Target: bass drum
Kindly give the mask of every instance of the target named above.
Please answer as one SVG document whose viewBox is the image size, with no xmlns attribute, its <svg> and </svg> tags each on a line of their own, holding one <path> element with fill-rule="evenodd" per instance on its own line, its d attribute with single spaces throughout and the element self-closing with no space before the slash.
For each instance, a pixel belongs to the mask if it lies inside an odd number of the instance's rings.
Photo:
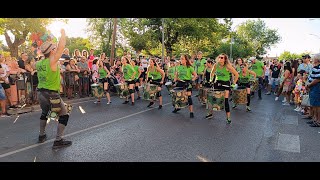
<svg viewBox="0 0 320 180">
<path fill-rule="evenodd" d="M 209 108 L 215 111 L 219 111 L 224 110 L 225 98 L 225 91 L 223 90 L 209 90 L 207 94 L 207 104 L 206 108 L 209 109 Z"/>
<path fill-rule="evenodd" d="M 207 96 L 208 90 L 209 92 L 211 88 L 209 88 L 201 87 L 199 90 L 199 94 L 198 98 L 199 102 L 203 105 L 206 105 L 207 101 Z"/>
<path fill-rule="evenodd" d="M 236 104 L 247 104 L 247 92 L 246 87 L 239 87 L 235 90 L 233 90 L 232 95 L 233 102 Z"/>
<path fill-rule="evenodd" d="M 173 88 L 172 93 L 172 103 L 175 108 L 180 109 L 184 108 L 188 106 L 188 101 L 187 90 L 183 88 L 179 87 L 175 87 L 177 88 Z"/>
<path fill-rule="evenodd" d="M 118 83 L 120 84 L 115 84 L 115 86 L 114 86 L 116 90 L 117 95 L 121 98 L 126 98 L 129 94 L 128 86 L 127 83 Z"/>
<path fill-rule="evenodd" d="M 97 98 L 99 98 L 103 97 L 104 94 L 103 85 L 102 83 L 93 83 L 95 84 L 91 84 L 92 95 Z"/>
<path fill-rule="evenodd" d="M 156 98 L 156 93 L 158 92 L 157 87 L 159 86 L 152 84 L 148 83 L 144 85 L 143 90 L 143 99 L 146 100 L 155 100 Z"/>
</svg>

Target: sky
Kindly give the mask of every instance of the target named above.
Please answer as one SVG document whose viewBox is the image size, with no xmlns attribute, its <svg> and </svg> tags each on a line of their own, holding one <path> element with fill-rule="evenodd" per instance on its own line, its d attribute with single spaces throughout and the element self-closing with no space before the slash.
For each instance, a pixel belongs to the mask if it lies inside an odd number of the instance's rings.
<svg viewBox="0 0 320 180">
<path fill-rule="evenodd" d="M 320 18 L 311 19 L 307 18 L 259 18 L 265 22 L 267 27 L 271 29 L 277 29 L 281 37 L 281 41 L 270 49 L 267 54 L 267 56 L 272 57 L 279 56 L 282 52 L 287 51 L 293 53 L 302 54 L 300 53 L 310 52 L 311 54 L 320 52 Z M 86 18 L 70 18 L 68 24 L 60 22 L 56 22 L 50 25 L 48 28 L 56 37 L 60 37 L 60 29 L 64 28 L 68 37 L 89 37 L 85 31 L 87 25 Z M 240 24 L 250 19 L 253 20 L 257 20 L 257 18 L 233 18 L 233 28 L 235 28 Z M 4 42 L 3 37 L 0 38 Z"/>
</svg>

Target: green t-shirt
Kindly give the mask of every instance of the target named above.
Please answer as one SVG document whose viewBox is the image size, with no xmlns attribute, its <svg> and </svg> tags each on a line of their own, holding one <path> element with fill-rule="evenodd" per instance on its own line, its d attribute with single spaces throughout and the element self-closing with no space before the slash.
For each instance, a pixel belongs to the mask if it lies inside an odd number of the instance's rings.
<svg viewBox="0 0 320 180">
<path fill-rule="evenodd" d="M 192 78 L 192 73 L 195 72 L 194 68 L 191 66 L 188 67 L 183 65 L 179 65 L 176 70 L 177 70 L 178 74 L 178 79 L 183 80 L 191 80 Z"/>
<path fill-rule="evenodd" d="M 136 65 L 133 67 L 136 73 L 135 75 L 135 79 L 138 79 L 139 77 L 139 66 Z"/>
<path fill-rule="evenodd" d="M 148 74 L 148 78 L 151 78 L 153 80 L 158 80 L 162 78 L 161 73 L 155 69 L 157 68 L 155 66 L 152 71 L 152 69 L 149 70 Z"/>
<path fill-rule="evenodd" d="M 176 66 L 172 66 L 174 67 L 169 67 L 168 72 L 169 79 L 173 80 L 175 76 L 176 68 Z"/>
<path fill-rule="evenodd" d="M 257 77 L 262 77 L 264 68 L 264 64 L 260 61 L 256 60 L 256 62 L 252 64 L 251 69 L 251 70 L 255 72 Z"/>
<path fill-rule="evenodd" d="M 102 67 L 103 68 L 99 68 L 98 71 L 99 75 L 101 79 L 106 77 L 107 75 L 107 71 Z"/>
<path fill-rule="evenodd" d="M 221 68 L 219 63 L 217 63 L 216 66 L 215 74 L 216 76 L 216 80 L 226 81 L 230 81 L 230 72 L 228 71 L 226 66 L 222 66 Z"/>
<path fill-rule="evenodd" d="M 38 87 L 39 89 L 42 88 L 46 89 L 60 92 L 60 70 L 57 63 L 57 71 L 52 71 L 50 65 L 50 61 L 48 58 L 37 62 L 36 64 L 36 68 L 38 77 Z"/>
<path fill-rule="evenodd" d="M 247 71 L 244 77 L 243 72 L 240 72 L 239 75 L 239 83 L 249 83 L 250 79 L 250 75 L 248 71 Z"/>
<path fill-rule="evenodd" d="M 131 79 L 134 72 L 135 71 L 133 67 L 131 66 L 133 65 L 127 64 L 124 66 L 122 66 L 122 71 L 124 75 L 124 79 L 128 81 L 129 80 L 134 80 L 132 79 Z"/>
<path fill-rule="evenodd" d="M 200 75 L 198 74 L 202 74 L 205 72 L 203 72 L 205 68 L 205 65 L 206 61 L 204 58 L 200 60 L 196 60 L 194 64 L 195 64 L 197 74 Z"/>
</svg>

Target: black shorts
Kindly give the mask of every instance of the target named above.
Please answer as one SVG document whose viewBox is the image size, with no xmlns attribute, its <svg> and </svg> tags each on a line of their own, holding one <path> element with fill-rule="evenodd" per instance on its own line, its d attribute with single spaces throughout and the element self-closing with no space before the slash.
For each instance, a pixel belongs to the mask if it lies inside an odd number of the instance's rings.
<svg viewBox="0 0 320 180">
<path fill-rule="evenodd" d="M 230 81 L 225 81 L 217 80 L 214 84 L 214 89 L 227 90 L 231 91 L 229 90 L 231 90 L 230 85 L 231 87 Z M 225 87 L 228 86 L 230 87 Z"/>
<path fill-rule="evenodd" d="M 192 87 L 191 80 L 184 80 L 184 82 L 182 81 L 177 81 L 176 87 L 181 87 L 185 89 L 187 89 L 187 91 L 192 91 Z"/>
<path fill-rule="evenodd" d="M 251 84 L 249 83 L 240 83 L 239 82 L 238 87 L 243 87 L 250 88 Z"/>
<path fill-rule="evenodd" d="M 1 84 L 4 89 L 9 89 L 10 88 L 10 84 L 2 83 Z"/>
<path fill-rule="evenodd" d="M 161 82 L 161 79 L 158 79 L 158 80 L 148 79 L 148 82 L 150 82 L 150 84 L 153 84 L 158 86 L 161 87 L 162 85 L 160 83 Z M 151 80 L 152 80 L 152 81 Z M 150 81 L 151 81 L 151 82 Z"/>
</svg>

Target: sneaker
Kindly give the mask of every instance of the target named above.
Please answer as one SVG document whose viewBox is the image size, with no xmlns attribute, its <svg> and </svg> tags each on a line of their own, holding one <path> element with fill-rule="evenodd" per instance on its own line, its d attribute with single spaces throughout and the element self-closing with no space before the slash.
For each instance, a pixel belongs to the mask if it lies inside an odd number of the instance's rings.
<svg viewBox="0 0 320 180">
<path fill-rule="evenodd" d="M 275 101 L 278 101 L 279 97 L 277 97 L 276 96 Z"/>
<path fill-rule="evenodd" d="M 276 91 L 275 93 L 274 91 L 274 95 L 277 95 Z"/>
<path fill-rule="evenodd" d="M 109 101 L 111 102 L 107 102 L 107 104 L 111 104 L 113 102 Z"/>
<path fill-rule="evenodd" d="M 140 100 L 141 98 L 139 95 L 136 100 Z"/>
<path fill-rule="evenodd" d="M 150 102 L 148 106 L 146 107 L 151 107 L 154 103 L 155 102 Z"/>
<path fill-rule="evenodd" d="M 237 106 L 237 104 L 234 104 L 232 107 L 234 110 Z"/>
<path fill-rule="evenodd" d="M 97 104 L 102 102 L 101 101 L 96 101 L 93 103 Z"/>
<path fill-rule="evenodd" d="M 316 122 L 313 122 L 315 123 L 308 125 L 311 127 L 320 127 L 320 124 Z"/>
<path fill-rule="evenodd" d="M 132 102 L 131 105 L 134 106 L 135 104 L 136 103 Z"/>
<path fill-rule="evenodd" d="M 296 109 L 297 112 L 301 111 L 302 108 L 300 107 L 298 107 L 297 111 Z"/>
<path fill-rule="evenodd" d="M 40 136 L 40 134 L 38 138 L 38 143 L 42 143 L 46 141 L 47 137 L 47 135 L 45 134 L 43 135 Z"/>
<path fill-rule="evenodd" d="M 227 118 L 226 122 L 227 124 L 231 124 L 231 119 L 229 118 Z"/>
<path fill-rule="evenodd" d="M 281 105 L 287 106 L 291 105 L 287 102 L 286 102 Z"/>
<path fill-rule="evenodd" d="M 1 114 L 1 117 L 12 117 L 7 113 L 3 114 Z"/>
<path fill-rule="evenodd" d="M 264 94 L 266 95 L 271 95 L 271 92 L 267 92 L 267 93 Z"/>
<path fill-rule="evenodd" d="M 285 97 L 282 102 L 283 103 L 287 102 Z"/>
<path fill-rule="evenodd" d="M 208 114 L 204 117 L 207 119 L 211 119 L 213 116 L 213 114 Z"/>
<path fill-rule="evenodd" d="M 177 109 L 175 108 L 172 112 L 172 113 L 176 113 L 182 109 Z"/>
<path fill-rule="evenodd" d="M 246 106 L 246 111 L 249 112 L 251 111 L 250 106 Z"/>
<path fill-rule="evenodd" d="M 162 109 L 162 105 L 159 105 L 158 109 Z"/>
<path fill-rule="evenodd" d="M 121 104 L 128 104 L 129 102 L 130 101 L 126 101 Z"/>
<path fill-rule="evenodd" d="M 310 120 L 312 121 L 305 122 L 308 124 L 312 124 L 316 121 Z"/>
<path fill-rule="evenodd" d="M 195 96 L 195 97 L 199 97 L 199 94 Z"/>
<path fill-rule="evenodd" d="M 56 141 L 58 140 L 54 141 L 54 143 L 52 147 L 52 149 L 56 149 L 69 146 L 72 145 L 72 141 L 69 141 L 62 139 L 58 141 Z"/>
<path fill-rule="evenodd" d="M 190 112 L 190 118 L 194 118 L 194 113 L 192 112 Z"/>
</svg>

